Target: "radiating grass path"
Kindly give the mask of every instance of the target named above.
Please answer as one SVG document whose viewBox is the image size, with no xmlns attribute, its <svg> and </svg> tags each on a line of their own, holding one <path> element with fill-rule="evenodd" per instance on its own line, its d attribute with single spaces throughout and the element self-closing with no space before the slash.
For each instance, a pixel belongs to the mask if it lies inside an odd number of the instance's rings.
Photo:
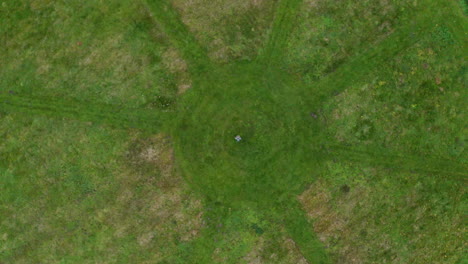
<svg viewBox="0 0 468 264">
<path fill-rule="evenodd" d="M 0 111 L 11 112 L 22 112 L 31 115 L 44 115 L 55 118 L 66 118 L 106 125 L 116 128 L 121 128 L 125 129 L 132 128 L 138 129 L 154 133 L 164 131 L 164 126 L 168 120 L 171 120 L 174 113 L 169 111 L 165 112 L 160 110 L 126 108 L 121 106 L 83 102 L 77 100 L 67 99 L 35 98 L 5 93 L 0 95 Z"/>
<path fill-rule="evenodd" d="M 272 24 L 272 28 L 270 29 L 268 38 L 265 45 L 260 52 L 258 59 L 267 63 L 272 63 L 277 61 L 278 57 L 281 57 L 288 40 L 289 34 L 291 32 L 295 25 L 297 14 L 303 2 L 302 0 L 279 0 L 277 4 L 274 20 Z"/>
<path fill-rule="evenodd" d="M 428 12 L 421 13 L 408 24 L 397 27 L 397 31 L 367 51 L 357 54 L 335 71 L 309 87 L 280 70 L 282 52 L 288 39 L 288 33 L 294 25 L 295 14 L 303 1 L 297 0 L 283 0 L 278 3 L 277 10 L 268 39 L 256 62 L 249 64 L 234 64 L 223 67 L 214 67 L 207 57 L 205 49 L 199 45 L 167 1 L 147 0 L 147 5 L 155 20 L 188 62 L 192 74 L 197 80 L 195 87 L 183 97 L 176 112 L 168 112 L 140 109 L 127 109 L 109 105 L 85 104 L 66 99 L 32 98 L 8 94 L 0 95 L 0 111 L 21 111 L 30 114 L 42 114 L 107 124 L 121 128 L 135 128 L 153 132 L 168 131 L 174 136 L 176 153 L 181 171 L 193 188 L 205 195 L 207 203 L 215 203 L 220 206 L 212 213 L 220 218 L 226 217 L 225 208 L 240 208 L 242 203 L 252 203 L 261 211 L 267 212 L 282 223 L 305 257 L 312 263 L 329 263 L 329 258 L 313 232 L 295 197 L 306 183 L 313 181 L 323 168 L 323 161 L 336 159 L 361 162 L 371 165 L 436 174 L 441 174 L 458 179 L 466 175 L 466 165 L 454 161 L 422 156 L 418 157 L 375 147 L 347 147 L 332 141 L 321 144 L 327 139 L 321 131 L 325 130 L 321 124 L 311 122 L 307 111 L 318 108 L 335 93 L 345 89 L 352 81 L 363 78 L 371 71 L 413 45 L 433 28 L 438 21 L 449 26 L 462 43 L 464 34 L 459 28 L 462 18 L 457 18 L 445 23 L 443 17 L 430 17 Z M 181 246 L 179 263 L 206 263 L 217 244 L 211 240 L 212 230 L 206 228 L 196 239 Z M 434 8 L 444 8 L 441 1 L 431 1 L 426 10 Z M 239 145 L 234 142 L 233 137 L 237 132 L 246 137 Z"/>
<path fill-rule="evenodd" d="M 169 37 L 170 41 L 181 53 L 183 57 L 191 67 L 190 70 L 194 75 L 202 73 L 207 70 L 206 67 L 210 65 L 210 64 L 206 49 L 199 45 L 199 43 L 181 20 L 179 14 L 175 11 L 167 0 L 146 0 L 144 2 L 147 6 L 150 13 L 154 19 L 156 24 L 161 27 L 164 33 Z"/>
</svg>

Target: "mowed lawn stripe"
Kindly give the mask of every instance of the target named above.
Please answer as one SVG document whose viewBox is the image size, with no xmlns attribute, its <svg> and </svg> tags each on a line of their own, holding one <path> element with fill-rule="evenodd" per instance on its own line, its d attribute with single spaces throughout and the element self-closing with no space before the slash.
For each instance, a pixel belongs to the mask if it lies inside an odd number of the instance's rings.
<svg viewBox="0 0 468 264">
<path fill-rule="evenodd" d="M 307 97 L 313 98 L 315 102 L 324 102 L 334 94 L 340 93 L 348 87 L 354 81 L 365 78 L 368 75 L 374 70 L 378 69 L 379 65 L 385 63 L 402 52 L 418 42 L 419 39 L 426 34 L 430 29 L 424 22 L 416 25 L 407 26 L 397 31 L 378 45 L 370 49 L 366 52 L 357 56 L 346 64 L 327 76 L 319 82 L 310 87 L 309 91 L 311 94 Z M 410 28 L 415 28 L 415 30 L 410 30 Z"/>
<path fill-rule="evenodd" d="M 205 72 L 206 67 L 210 65 L 210 61 L 207 55 L 206 49 L 201 46 L 186 26 L 181 20 L 180 16 L 167 0 L 145 0 L 146 6 L 157 24 L 161 27 L 162 31 L 169 37 L 171 44 L 179 50 L 184 58 L 192 68 L 188 69 L 194 74 Z"/>
<path fill-rule="evenodd" d="M 301 206 L 295 198 L 285 206 L 286 210 L 284 213 L 284 224 L 287 231 L 304 257 L 309 263 L 324 264 L 330 264 L 331 262 L 330 258 L 323 244 L 318 238 L 317 234 L 315 234 Z"/>
<path fill-rule="evenodd" d="M 26 97 L 8 94 L 0 94 L 0 111 L 11 112 L 21 112 L 30 115 L 43 115 L 56 118 L 65 118 L 108 125 L 112 127 L 128 129 L 133 128 L 151 132 L 157 132 L 165 129 L 166 121 L 171 120 L 173 112 L 159 110 L 135 109 L 129 109 L 124 107 L 112 105 L 91 103 L 92 102 L 82 102 L 75 100 L 66 99 L 58 100 L 52 100 L 49 98 L 44 98 Z"/>
<path fill-rule="evenodd" d="M 433 32 L 435 28 L 441 25 L 449 26 L 458 43 L 458 47 L 466 49 L 466 39 L 464 30 L 467 26 L 466 19 L 455 2 L 447 6 L 444 1 L 434 1 L 426 11 L 414 20 L 416 24 L 404 25 L 377 46 L 370 49 L 365 53 L 357 56 L 334 72 L 326 77 L 312 88 L 313 94 L 306 98 L 312 98 L 315 108 L 319 109 L 319 104 L 324 102 L 334 94 L 339 93 L 348 87 L 353 81 L 365 79 L 371 73 L 379 72 L 379 65 L 384 64 L 419 41 L 424 36 Z M 368 146 L 364 149 L 359 147 L 345 146 L 331 143 L 330 148 L 330 158 L 359 161 L 373 165 L 379 165 L 389 168 L 430 173 L 439 175 L 441 174 L 450 175 L 456 178 L 466 176 L 468 167 L 463 163 L 455 160 L 432 156 L 426 153 L 417 156 L 407 153 L 396 153 L 390 149 L 383 149 L 378 146 Z M 439 12 L 434 16 L 430 16 L 434 12 L 428 13 L 438 8 Z"/>
<path fill-rule="evenodd" d="M 274 63 L 274 60 L 281 56 L 286 45 L 289 35 L 293 28 L 296 22 L 297 13 L 303 1 L 301 0 L 280 0 L 277 4 L 276 11 L 272 25 L 267 39 L 265 45 L 259 53 L 259 60 L 268 63 Z"/>
<path fill-rule="evenodd" d="M 446 20 L 447 12 L 452 12 L 440 6 L 442 1 L 431 1 L 426 4 L 425 10 L 409 21 L 411 22 L 398 26 L 391 35 L 362 53 L 357 54 L 339 68 L 308 88 L 308 91 L 305 97 L 310 99 L 315 106 L 324 102 L 335 94 L 342 92 L 350 84 L 367 76 L 381 65 L 386 63 L 391 59 L 415 44 L 433 29 L 438 23 L 442 23 Z M 439 14 L 434 16 L 432 11 L 437 8 L 442 8 Z"/>
<path fill-rule="evenodd" d="M 350 161 L 356 161 L 373 166 L 381 166 L 385 168 L 438 175 L 439 176 L 443 175 L 450 176 L 451 179 L 456 179 L 461 180 L 467 176 L 468 167 L 467 164 L 454 160 L 441 157 L 436 157 L 424 154 L 418 156 L 409 154 L 396 153 L 390 149 L 378 147 L 349 147 L 341 145 L 331 145 L 328 153 L 324 153 L 324 155 L 329 155 L 329 159 L 334 159 Z"/>
</svg>

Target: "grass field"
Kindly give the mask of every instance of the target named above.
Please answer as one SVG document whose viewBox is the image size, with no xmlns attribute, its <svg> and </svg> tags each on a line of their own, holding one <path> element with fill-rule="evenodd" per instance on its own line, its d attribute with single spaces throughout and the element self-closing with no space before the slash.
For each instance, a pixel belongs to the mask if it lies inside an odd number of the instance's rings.
<svg viewBox="0 0 468 264">
<path fill-rule="evenodd" d="M 4 1 L 0 6 L 0 121 L 0 263 L 319 263 L 466 263 L 466 194 L 464 186 L 468 170 L 466 146 L 466 102 L 467 6 L 465 1 L 419 0 L 337 1 L 323 0 L 109 1 Z M 242 135 L 242 142 L 234 141 L 236 135 Z"/>
</svg>

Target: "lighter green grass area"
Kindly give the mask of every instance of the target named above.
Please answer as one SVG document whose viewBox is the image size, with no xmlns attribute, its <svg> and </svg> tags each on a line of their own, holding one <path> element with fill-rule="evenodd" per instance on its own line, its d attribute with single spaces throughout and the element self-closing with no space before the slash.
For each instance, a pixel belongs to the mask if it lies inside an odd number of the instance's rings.
<svg viewBox="0 0 468 264">
<path fill-rule="evenodd" d="M 225 1 L 147 1 L 140 2 L 112 1 L 108 3 L 54 2 L 3 2 L 0 17 L 5 25 L 0 27 L 1 42 L 8 48 L 0 56 L 6 65 L 0 69 L 0 103 L 1 123 L 0 162 L 2 181 L 0 231 L 0 261 L 18 263 L 38 262 L 67 263 L 286 263 L 463 263 L 465 194 L 462 183 L 467 174 L 466 131 L 463 113 L 466 103 L 466 18 L 460 5 L 443 1 L 344 1 L 341 5 L 325 0 L 248 1 L 248 5 Z M 192 88 L 177 97 L 177 86 L 189 80 Z M 234 140 L 235 135 L 242 135 L 241 143 Z"/>
</svg>

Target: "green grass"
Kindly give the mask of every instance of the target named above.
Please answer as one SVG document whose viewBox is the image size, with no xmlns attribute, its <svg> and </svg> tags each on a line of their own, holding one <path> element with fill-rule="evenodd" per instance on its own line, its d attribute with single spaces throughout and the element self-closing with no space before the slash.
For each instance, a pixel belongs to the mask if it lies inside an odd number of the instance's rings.
<svg viewBox="0 0 468 264">
<path fill-rule="evenodd" d="M 148 1 L 147 4 L 147 8 L 150 13 L 154 15 L 155 23 L 159 25 L 168 36 L 172 45 L 179 49 L 192 66 L 191 69 L 193 69 L 195 74 L 200 73 L 206 66 L 208 58 L 207 57 L 206 50 L 200 46 L 182 22 L 178 14 L 170 5 L 168 1 Z"/>
<path fill-rule="evenodd" d="M 293 30 L 294 26 L 297 22 L 297 17 L 299 14 L 299 8 L 303 2 L 300 0 L 295 1 L 279 1 L 276 7 L 276 13 L 275 11 L 274 21 L 270 30 L 268 39 L 264 46 L 263 46 L 259 55 L 260 59 L 266 60 L 269 62 L 273 61 L 271 57 L 276 57 L 281 56 L 283 52 L 285 52 L 286 45 L 289 38 L 289 33 Z"/>
<path fill-rule="evenodd" d="M 26 113 L 32 115 L 36 114 L 60 118 L 68 118 L 101 124 L 108 125 L 115 128 L 136 128 L 155 133 L 155 132 L 164 131 L 163 125 L 173 114 L 168 108 L 167 104 L 163 101 L 159 103 L 159 109 L 166 109 L 155 115 L 154 111 L 145 109 L 125 108 L 121 106 L 106 104 L 91 104 L 84 102 L 70 99 L 60 100 L 52 100 L 48 98 L 26 97 L 19 96 L 8 93 L 0 95 L 3 110 L 8 111 L 12 111 Z"/>
<path fill-rule="evenodd" d="M 447 4 L 443 1 L 379 1 L 345 2 L 282 0 L 264 6 L 264 12 L 253 3 L 219 9 L 228 1 L 196 2 L 186 6 L 177 1 L 147 1 L 134 5 L 130 2 L 92 3 L 8 2 L 2 6 L 1 42 L 8 48 L 0 56 L 3 61 L 0 101 L 1 124 L 0 161 L 2 180 L 0 262 L 101 263 L 247 263 L 253 252 L 261 252 L 260 259 L 266 263 L 297 263 L 301 256 L 311 263 L 456 263 L 462 261 L 464 194 L 462 185 L 467 169 L 463 116 L 466 76 L 466 18 L 457 3 Z M 193 87 L 177 97 L 177 86 L 189 80 Z M 285 237 L 295 242 L 292 250 L 281 245 Z M 218 44 L 216 38 L 226 49 L 217 54 Z M 234 142 L 235 135 L 242 135 L 242 142 Z M 231 12 L 250 10 L 242 16 Z M 195 16 L 211 11 L 210 17 Z M 209 25 L 203 34 L 198 27 Z M 230 23 L 222 20 L 237 17 Z"/>
</svg>

